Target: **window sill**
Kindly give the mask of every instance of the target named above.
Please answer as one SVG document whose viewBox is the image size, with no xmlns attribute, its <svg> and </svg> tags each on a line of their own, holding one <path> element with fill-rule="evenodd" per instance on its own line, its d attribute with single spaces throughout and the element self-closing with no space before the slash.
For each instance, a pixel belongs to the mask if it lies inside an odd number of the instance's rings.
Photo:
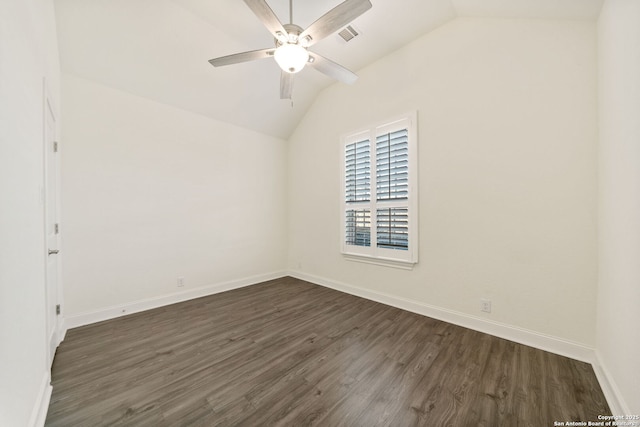
<svg viewBox="0 0 640 427">
<path fill-rule="evenodd" d="M 412 262 L 401 260 L 384 258 L 374 257 L 363 255 L 357 254 L 343 253 L 344 260 L 355 262 L 359 262 L 369 264 L 406 270 L 412 270 L 416 262 Z"/>
</svg>

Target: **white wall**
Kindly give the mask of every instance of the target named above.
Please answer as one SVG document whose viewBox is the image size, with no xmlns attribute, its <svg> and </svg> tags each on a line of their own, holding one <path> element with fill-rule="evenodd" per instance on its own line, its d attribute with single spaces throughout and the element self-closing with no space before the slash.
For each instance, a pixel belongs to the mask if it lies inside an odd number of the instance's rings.
<svg viewBox="0 0 640 427">
<path fill-rule="evenodd" d="M 602 366 L 608 373 L 612 388 L 620 402 L 619 413 L 640 414 L 640 275 L 640 3 L 636 0 L 605 0 L 598 22 L 600 130 L 599 151 L 599 275 L 597 333 L 597 349 Z"/>
<path fill-rule="evenodd" d="M 70 317 L 164 297 L 181 292 L 284 271 L 286 252 L 286 143 L 281 140 L 243 129 L 64 74 L 63 79 L 62 184 L 65 317 Z M 177 276 L 184 276 L 184 288 L 177 288 Z"/>
<path fill-rule="evenodd" d="M 596 40 L 595 23 L 564 21 L 479 19 L 456 19 L 359 72 L 360 80 L 352 87 L 333 85 L 322 93 L 290 139 L 289 158 L 289 267 L 307 277 L 351 286 L 469 316 L 476 316 L 592 348 L 595 343 L 596 269 L 596 142 L 597 135 Z M 419 117 L 420 261 L 412 272 L 346 261 L 340 255 L 340 182 L 341 166 L 339 135 L 416 108 Z M 484 315 L 480 312 L 480 297 L 493 300 L 493 313 Z"/>
<path fill-rule="evenodd" d="M 43 78 L 47 79 L 50 95 L 58 101 L 59 69 L 53 8 L 53 2 L 48 0 L 15 0 L 0 2 L 0 426 L 22 426 L 43 423 L 50 392 L 45 329 L 45 259 L 43 202 L 41 196 L 43 185 Z"/>
</svg>

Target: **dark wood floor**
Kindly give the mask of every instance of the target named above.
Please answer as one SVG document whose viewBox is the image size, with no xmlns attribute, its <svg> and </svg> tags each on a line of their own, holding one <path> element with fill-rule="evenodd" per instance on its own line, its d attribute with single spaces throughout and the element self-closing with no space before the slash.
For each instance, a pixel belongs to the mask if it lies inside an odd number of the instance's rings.
<svg viewBox="0 0 640 427">
<path fill-rule="evenodd" d="M 265 425 L 380 426 L 553 426 L 554 421 L 590 421 L 610 412 L 591 365 L 291 278 L 285 278 L 71 330 L 59 348 L 53 366 L 53 393 L 46 422 L 47 426 L 261 426 Z"/>
</svg>

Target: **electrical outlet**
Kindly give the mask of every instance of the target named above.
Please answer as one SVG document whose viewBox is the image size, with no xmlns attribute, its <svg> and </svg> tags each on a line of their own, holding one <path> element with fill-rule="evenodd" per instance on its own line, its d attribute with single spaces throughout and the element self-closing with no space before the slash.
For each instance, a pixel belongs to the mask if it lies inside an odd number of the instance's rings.
<svg viewBox="0 0 640 427">
<path fill-rule="evenodd" d="M 183 287 L 184 285 L 184 278 L 183 276 L 179 276 L 177 279 L 177 286 L 179 287 Z"/>
<path fill-rule="evenodd" d="M 482 312 L 491 313 L 491 300 L 485 299 L 481 299 L 481 304 L 480 308 Z"/>
</svg>

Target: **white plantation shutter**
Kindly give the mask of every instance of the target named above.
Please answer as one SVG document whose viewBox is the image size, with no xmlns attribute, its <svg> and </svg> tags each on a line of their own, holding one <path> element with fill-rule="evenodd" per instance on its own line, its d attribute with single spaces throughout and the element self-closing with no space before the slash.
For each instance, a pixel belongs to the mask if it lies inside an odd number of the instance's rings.
<svg viewBox="0 0 640 427">
<path fill-rule="evenodd" d="M 343 138 L 344 148 L 343 238 L 342 251 L 350 259 L 405 268 L 409 268 L 417 262 L 417 182 L 417 169 L 416 117 L 414 113 L 399 119 Z"/>
<path fill-rule="evenodd" d="M 381 248 L 404 250 L 408 249 L 409 222 L 408 221 L 408 208 L 389 208 L 377 209 L 377 246 Z"/>
<path fill-rule="evenodd" d="M 358 210 L 352 209 L 346 211 L 346 243 L 350 245 L 365 246 L 371 246 L 371 212 L 367 209 L 362 209 Z"/>
<path fill-rule="evenodd" d="M 371 196 L 371 181 L 370 148 L 370 143 L 367 139 L 346 145 L 345 159 L 346 177 L 345 181 L 346 187 L 346 202 L 351 202 L 368 201 Z"/>
<path fill-rule="evenodd" d="M 401 130 L 376 136 L 376 192 L 378 200 L 389 200 L 406 199 L 408 195 L 409 156 L 408 151 L 408 129 L 401 129 Z"/>
<path fill-rule="evenodd" d="M 378 209 L 376 217 L 377 247 L 398 250 L 407 250 L 409 229 L 408 210 L 404 203 L 409 197 L 409 143 L 408 136 L 409 132 L 407 126 L 396 130 L 376 135 L 376 193 L 377 201 L 393 203 L 393 207 Z"/>
<path fill-rule="evenodd" d="M 371 212 L 370 208 L 371 194 L 371 144 L 366 135 L 361 135 L 346 143 L 344 152 L 345 160 L 344 166 L 345 170 L 344 184 L 345 200 L 344 244 L 350 247 L 371 247 Z"/>
</svg>

